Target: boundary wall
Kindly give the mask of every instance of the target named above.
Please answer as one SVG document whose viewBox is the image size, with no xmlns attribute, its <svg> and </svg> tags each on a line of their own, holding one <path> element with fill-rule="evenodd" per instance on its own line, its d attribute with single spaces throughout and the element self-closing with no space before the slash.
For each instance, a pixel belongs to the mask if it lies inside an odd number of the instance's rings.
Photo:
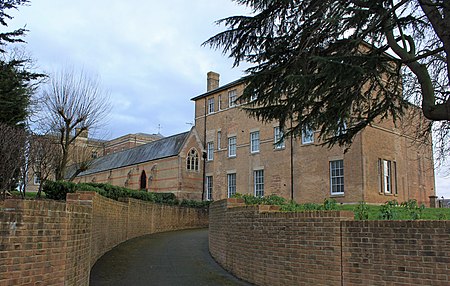
<svg viewBox="0 0 450 286">
<path fill-rule="evenodd" d="M 211 254 L 217 262 L 230 272 L 242 279 L 258 285 L 446 285 L 450 285 L 450 221 L 353 221 L 353 212 L 341 211 L 281 212 L 277 206 L 245 206 L 241 199 L 227 199 L 212 203 L 210 207 L 209 244 Z"/>
<path fill-rule="evenodd" d="M 7 200 L 0 203 L 0 285 L 89 285 L 90 269 L 101 256 L 117 245 L 125 241 L 138 236 L 159 232 L 192 228 L 208 227 L 208 212 L 204 210 L 174 206 L 161 205 L 132 199 L 125 199 L 119 202 L 103 197 L 93 192 L 81 192 L 67 195 L 67 202 L 28 200 Z"/>
</svg>

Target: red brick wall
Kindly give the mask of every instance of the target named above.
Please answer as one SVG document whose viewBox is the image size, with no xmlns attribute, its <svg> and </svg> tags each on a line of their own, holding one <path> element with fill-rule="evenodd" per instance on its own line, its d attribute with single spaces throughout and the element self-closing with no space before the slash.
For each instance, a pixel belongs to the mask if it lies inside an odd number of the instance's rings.
<svg viewBox="0 0 450 286">
<path fill-rule="evenodd" d="M 97 259 L 116 245 L 131 238 L 141 235 L 171 230 L 201 227 L 206 227 L 208 223 L 208 214 L 202 210 L 157 205 L 130 199 L 123 202 L 118 202 L 102 197 L 97 193 L 84 193 L 68 194 L 67 203 L 47 201 L 8 200 L 0 203 L 0 285 L 88 285 L 90 270 Z"/>
<path fill-rule="evenodd" d="M 450 285 L 450 221 L 349 221 L 342 223 L 343 243 L 344 258 L 343 263 L 344 285 L 353 285 Z"/>
<path fill-rule="evenodd" d="M 210 227 L 209 245 L 212 256 L 226 269 L 241 278 L 257 285 L 449 285 L 450 245 L 450 221 L 373 221 L 367 222 L 353 221 L 353 213 L 341 211 L 290 213 L 278 212 L 275 207 L 263 206 L 244 206 L 237 198 L 214 202 L 210 208 Z"/>
</svg>

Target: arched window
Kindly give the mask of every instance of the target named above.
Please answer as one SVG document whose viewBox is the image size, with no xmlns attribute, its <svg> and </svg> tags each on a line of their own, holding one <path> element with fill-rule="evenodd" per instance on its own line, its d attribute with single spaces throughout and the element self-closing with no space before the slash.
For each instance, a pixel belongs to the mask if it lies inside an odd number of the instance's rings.
<svg viewBox="0 0 450 286">
<path fill-rule="evenodd" d="M 146 190 L 147 186 L 147 177 L 145 171 L 146 170 L 143 170 L 140 177 L 140 190 Z"/>
<path fill-rule="evenodd" d="M 199 169 L 199 158 L 198 153 L 195 148 L 192 148 L 189 152 L 186 161 L 186 166 L 187 170 L 191 170 L 198 171 Z"/>
</svg>

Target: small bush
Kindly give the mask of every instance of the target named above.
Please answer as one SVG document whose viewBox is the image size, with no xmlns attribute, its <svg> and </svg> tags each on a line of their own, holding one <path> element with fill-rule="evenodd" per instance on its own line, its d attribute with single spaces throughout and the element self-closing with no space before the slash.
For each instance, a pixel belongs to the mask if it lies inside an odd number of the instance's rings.
<svg viewBox="0 0 450 286">
<path fill-rule="evenodd" d="M 354 211 L 356 221 L 357 220 L 368 220 L 369 216 L 369 209 L 367 205 L 364 201 L 361 201 L 357 206 Z"/>
<path fill-rule="evenodd" d="M 383 220 L 392 220 L 397 219 L 398 215 L 398 210 L 396 209 L 398 206 L 398 202 L 395 200 L 391 200 L 393 201 L 388 201 L 384 204 L 380 206 L 380 211 L 379 218 Z"/>
<path fill-rule="evenodd" d="M 44 184 L 42 190 L 46 195 L 46 198 L 54 200 L 65 200 L 66 198 L 67 193 L 74 193 L 76 190 L 76 184 L 71 182 L 59 181 L 51 181 L 47 180 Z"/>
<path fill-rule="evenodd" d="M 337 210 L 337 201 L 334 199 L 328 199 L 328 198 L 324 200 L 323 207 L 324 210 Z"/>
</svg>

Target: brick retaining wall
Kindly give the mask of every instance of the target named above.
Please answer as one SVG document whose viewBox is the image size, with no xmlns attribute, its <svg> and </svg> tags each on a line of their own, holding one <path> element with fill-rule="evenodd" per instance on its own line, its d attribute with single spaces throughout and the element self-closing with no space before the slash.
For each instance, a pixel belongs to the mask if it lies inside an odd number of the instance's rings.
<svg viewBox="0 0 450 286">
<path fill-rule="evenodd" d="M 95 193 L 84 192 L 67 195 L 67 203 L 52 201 L 8 200 L 0 203 L 0 285 L 88 285 L 90 270 L 94 263 L 105 253 L 123 241 L 142 235 L 165 231 L 191 228 L 206 227 L 208 223 L 208 213 L 202 210 L 160 205 L 129 199 L 119 202 L 105 198 Z"/>
<path fill-rule="evenodd" d="M 353 221 L 353 213 L 346 211 L 322 211 L 290 213 L 277 211 L 278 207 L 268 206 L 245 206 L 239 199 L 230 199 L 214 202 L 210 207 L 210 226 L 209 245 L 212 256 L 226 269 L 241 278 L 257 285 L 450 285 L 450 221 Z"/>
</svg>

